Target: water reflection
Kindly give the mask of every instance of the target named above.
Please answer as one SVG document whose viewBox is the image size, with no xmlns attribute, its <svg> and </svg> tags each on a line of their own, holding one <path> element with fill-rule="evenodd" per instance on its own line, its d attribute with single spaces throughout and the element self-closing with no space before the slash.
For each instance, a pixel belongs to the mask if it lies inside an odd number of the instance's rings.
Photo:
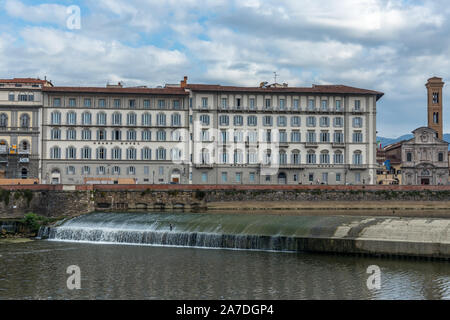
<svg viewBox="0 0 450 320">
<path fill-rule="evenodd" d="M 450 269 L 448 262 L 437 262 L 375 259 L 344 256 L 318 255 L 245 251 L 107 245 L 76 244 L 40 241 L 22 244 L 5 244 L 0 246 L 0 299 L 228 299 L 450 299 Z M 82 273 L 81 290 L 71 291 L 66 288 L 67 277 L 66 268 L 70 265 L 79 265 Z M 381 290 L 369 291 L 366 285 L 368 275 L 366 270 L 369 265 L 378 265 L 382 272 Z"/>
</svg>

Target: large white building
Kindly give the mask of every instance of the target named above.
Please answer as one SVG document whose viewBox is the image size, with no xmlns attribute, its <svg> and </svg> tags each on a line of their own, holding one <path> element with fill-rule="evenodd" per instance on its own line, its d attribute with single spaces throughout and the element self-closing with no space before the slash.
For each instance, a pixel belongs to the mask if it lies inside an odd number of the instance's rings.
<svg viewBox="0 0 450 320">
<path fill-rule="evenodd" d="M 124 88 L 119 85 L 102 88 L 50 87 L 43 89 L 42 138 L 42 182 L 75 184 L 108 179 L 116 182 L 121 178 L 133 178 L 136 183 L 254 184 L 375 184 L 376 177 L 376 103 L 384 93 L 338 85 L 315 85 L 309 88 L 290 87 L 276 84 L 257 87 L 237 87 L 214 85 L 188 84 L 186 77 L 180 84 L 158 89 L 140 88 Z"/>
</svg>

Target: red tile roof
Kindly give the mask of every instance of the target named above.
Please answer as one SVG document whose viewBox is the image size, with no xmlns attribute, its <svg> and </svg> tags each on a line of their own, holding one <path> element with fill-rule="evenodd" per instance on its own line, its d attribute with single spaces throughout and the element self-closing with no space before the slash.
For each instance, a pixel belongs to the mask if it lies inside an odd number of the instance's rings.
<svg viewBox="0 0 450 320">
<path fill-rule="evenodd" d="M 172 95 L 188 95 L 188 92 L 181 88 L 134 88 L 104 87 L 48 87 L 43 89 L 44 92 L 50 92 L 57 93 L 55 92 L 74 93 L 94 93 L 109 94 L 113 93 L 130 94 L 149 94 Z"/>
<path fill-rule="evenodd" d="M 10 83 L 35 84 L 47 84 L 52 85 L 50 81 L 33 78 L 14 78 L 12 79 L 0 79 L 0 83 Z"/>
<path fill-rule="evenodd" d="M 378 100 L 385 94 L 377 91 L 357 88 L 343 85 L 314 85 L 310 88 L 306 87 L 283 87 L 277 88 L 271 87 L 267 88 L 255 87 L 248 87 L 226 86 L 216 85 L 194 84 L 187 84 L 185 88 L 195 91 L 204 91 L 227 92 L 244 92 L 267 93 L 315 93 L 338 94 L 353 94 L 372 95 L 376 95 Z"/>
</svg>

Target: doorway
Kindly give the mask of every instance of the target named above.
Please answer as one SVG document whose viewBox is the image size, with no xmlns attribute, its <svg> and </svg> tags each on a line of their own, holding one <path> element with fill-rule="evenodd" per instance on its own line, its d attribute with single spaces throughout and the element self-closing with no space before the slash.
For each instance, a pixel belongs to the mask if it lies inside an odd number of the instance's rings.
<svg viewBox="0 0 450 320">
<path fill-rule="evenodd" d="M 424 185 L 430 185 L 430 179 L 428 178 L 422 178 L 421 180 L 421 184 Z"/>
</svg>

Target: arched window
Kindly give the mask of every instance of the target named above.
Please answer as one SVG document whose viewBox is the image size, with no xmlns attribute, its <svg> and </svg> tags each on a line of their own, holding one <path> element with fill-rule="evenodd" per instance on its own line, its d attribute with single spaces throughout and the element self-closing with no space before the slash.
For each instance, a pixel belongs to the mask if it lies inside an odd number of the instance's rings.
<svg viewBox="0 0 450 320">
<path fill-rule="evenodd" d="M 77 114 L 75 112 L 71 111 L 72 112 L 67 113 L 67 124 L 70 125 L 76 125 L 77 118 Z"/>
<path fill-rule="evenodd" d="M 166 160 L 166 150 L 163 148 L 158 148 L 157 151 L 157 160 Z"/>
<path fill-rule="evenodd" d="M 50 149 L 50 158 L 53 159 L 61 159 L 61 149 L 57 146 L 55 146 Z"/>
<path fill-rule="evenodd" d="M 30 126 L 30 117 L 29 115 L 25 113 L 20 116 L 20 127 L 23 128 L 29 128 Z"/>
<path fill-rule="evenodd" d="M 174 130 L 171 135 L 172 137 L 172 141 L 182 141 L 182 136 L 180 130 Z"/>
<path fill-rule="evenodd" d="M 244 162 L 243 155 L 243 151 L 239 149 L 236 149 L 234 152 L 234 156 L 233 161 L 234 159 L 234 164 L 243 164 Z"/>
<path fill-rule="evenodd" d="M 113 148 L 111 152 L 112 152 L 112 159 L 115 160 L 121 160 L 122 156 L 122 152 L 121 148 L 117 147 L 116 147 L 114 148 Z"/>
<path fill-rule="evenodd" d="M 141 152 L 142 152 L 142 157 L 141 155 L 142 160 L 151 160 L 151 149 L 147 147 L 144 147 Z"/>
<path fill-rule="evenodd" d="M 59 111 L 55 111 L 51 113 L 51 124 L 54 125 L 60 125 L 61 123 L 61 113 Z"/>
<path fill-rule="evenodd" d="M 268 149 L 264 152 L 264 164 L 266 165 L 270 165 L 272 161 L 272 156 L 271 151 L 272 150 Z"/>
<path fill-rule="evenodd" d="M 70 147 L 66 148 L 66 159 L 76 159 L 76 148 L 72 146 L 68 146 Z"/>
<path fill-rule="evenodd" d="M 201 164 L 209 164 L 210 162 L 210 157 L 209 150 L 204 148 L 201 152 L 200 157 Z"/>
<path fill-rule="evenodd" d="M 172 126 L 181 126 L 181 118 L 180 114 L 176 113 L 174 114 L 172 114 L 171 118 L 171 122 Z"/>
<path fill-rule="evenodd" d="M 99 147 L 96 152 L 96 158 L 100 160 L 105 160 L 107 157 L 107 152 L 106 148 L 102 147 Z"/>
<path fill-rule="evenodd" d="M 325 150 L 321 152 L 320 157 L 320 163 L 323 164 L 329 164 L 330 162 L 329 152 L 326 150 Z"/>
<path fill-rule="evenodd" d="M 116 112 L 112 114 L 112 124 L 115 125 L 121 125 L 122 123 L 122 117 L 121 113 L 117 112 Z"/>
<path fill-rule="evenodd" d="M 145 141 L 151 141 L 151 131 L 149 130 L 143 130 L 142 133 L 142 140 Z"/>
<path fill-rule="evenodd" d="M 135 141 L 137 138 L 136 131 L 131 129 L 132 130 L 128 130 L 127 133 L 127 140 L 130 141 Z"/>
<path fill-rule="evenodd" d="M 163 130 L 159 130 L 157 133 L 157 141 L 166 141 L 166 132 Z"/>
<path fill-rule="evenodd" d="M 160 126 L 166 126 L 166 115 L 163 113 L 158 113 L 157 116 L 157 125 Z"/>
<path fill-rule="evenodd" d="M 181 150 L 177 148 L 173 148 L 171 151 L 171 159 L 174 161 L 180 161 L 182 156 L 182 154 Z"/>
<path fill-rule="evenodd" d="M 131 126 L 135 126 L 137 123 L 137 115 L 133 112 L 127 114 L 127 125 Z"/>
<path fill-rule="evenodd" d="M 84 159 L 91 159 L 92 155 L 91 148 L 86 146 L 81 149 L 81 158 Z"/>
<path fill-rule="evenodd" d="M 334 157 L 334 164 L 343 164 L 344 162 L 344 157 L 341 151 L 339 151 L 339 150 L 335 152 Z"/>
<path fill-rule="evenodd" d="M 127 149 L 127 160 L 136 160 L 137 158 L 137 153 L 135 148 L 131 147 Z"/>
<path fill-rule="evenodd" d="M 145 126 L 151 126 L 151 114 L 149 113 L 145 113 L 143 114 L 142 115 L 142 125 Z"/>
<path fill-rule="evenodd" d="M 84 112 L 82 115 L 82 125 L 91 125 L 92 123 L 92 116 L 90 112 Z"/>
<path fill-rule="evenodd" d="M 298 150 L 293 150 L 291 154 L 291 163 L 295 165 L 297 165 L 301 163 L 300 155 L 300 151 Z"/>
<path fill-rule="evenodd" d="M 219 159 L 220 163 L 225 164 L 229 163 L 228 162 L 228 153 L 226 149 L 222 149 L 221 151 L 220 149 L 219 155 Z"/>
<path fill-rule="evenodd" d="M 361 151 L 355 151 L 353 154 L 353 164 L 356 165 L 361 165 L 363 164 L 362 153 Z"/>
<path fill-rule="evenodd" d="M 316 155 L 314 150 L 309 150 L 307 153 L 307 164 L 316 164 Z"/>
<path fill-rule="evenodd" d="M 250 164 L 257 164 L 258 162 L 258 154 L 256 150 L 255 149 L 251 149 L 248 151 L 247 158 L 247 162 Z"/>
<path fill-rule="evenodd" d="M 97 115 L 97 125 L 106 125 L 107 123 L 107 117 L 106 113 L 102 112 L 99 112 Z"/>
<path fill-rule="evenodd" d="M 201 125 L 205 126 L 209 125 L 210 121 L 210 119 L 209 115 L 200 115 L 200 119 Z"/>
<path fill-rule="evenodd" d="M 7 114 L 3 113 L 1 113 L 0 116 L 0 127 L 5 128 L 8 126 L 8 118 Z"/>
<path fill-rule="evenodd" d="M 28 141 L 26 140 L 22 140 L 19 145 L 19 150 L 20 152 L 24 152 L 29 153 L 30 145 Z"/>
</svg>

